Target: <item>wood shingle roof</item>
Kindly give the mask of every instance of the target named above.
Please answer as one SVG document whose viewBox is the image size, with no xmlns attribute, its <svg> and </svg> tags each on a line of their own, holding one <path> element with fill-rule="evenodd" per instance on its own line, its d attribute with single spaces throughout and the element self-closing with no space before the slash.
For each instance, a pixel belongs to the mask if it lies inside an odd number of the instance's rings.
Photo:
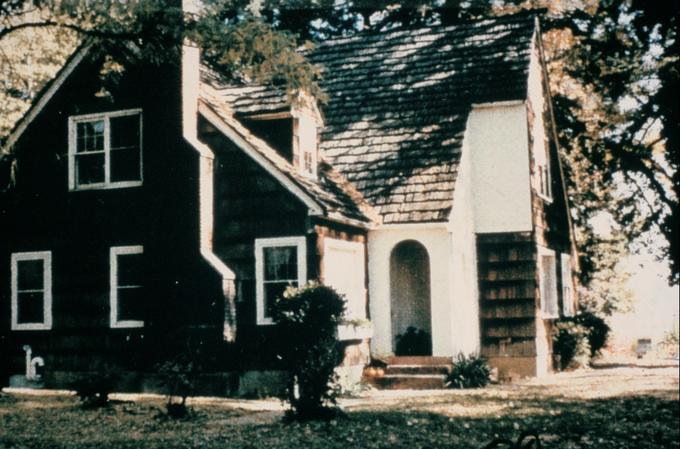
<svg viewBox="0 0 680 449">
<path fill-rule="evenodd" d="M 330 40 L 319 45 L 307 56 L 322 68 L 323 78 L 321 84 L 329 99 L 327 104 L 321 106 L 325 121 L 320 147 L 328 163 L 353 185 L 380 216 L 383 224 L 434 222 L 447 221 L 452 207 L 453 195 L 467 118 L 473 104 L 526 99 L 529 62 L 536 22 L 533 14 L 517 14 L 451 26 L 442 26 L 369 34 Z M 224 86 L 222 96 L 236 116 L 275 111 L 287 108 L 285 96 L 280 92 L 261 86 Z"/>
</svg>

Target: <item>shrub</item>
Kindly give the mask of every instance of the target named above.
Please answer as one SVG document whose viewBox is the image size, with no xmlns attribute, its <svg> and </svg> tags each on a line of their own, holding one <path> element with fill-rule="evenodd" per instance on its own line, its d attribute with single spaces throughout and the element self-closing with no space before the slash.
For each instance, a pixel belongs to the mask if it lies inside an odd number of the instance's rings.
<svg viewBox="0 0 680 449">
<path fill-rule="evenodd" d="M 95 408 L 108 406 L 109 401 L 109 396 L 114 390 L 120 379 L 120 372 L 117 367 L 110 363 L 102 361 L 97 361 L 92 367 L 92 374 L 82 377 L 75 382 L 72 387 L 74 389 L 84 408 Z"/>
<path fill-rule="evenodd" d="M 602 318 L 589 311 L 583 311 L 573 317 L 573 321 L 586 329 L 588 342 L 590 347 L 590 358 L 594 357 L 598 355 L 603 347 L 606 345 L 610 330 L 610 328 Z"/>
<path fill-rule="evenodd" d="M 396 340 L 396 355 L 410 356 L 427 355 L 432 354 L 431 342 L 431 338 L 430 334 L 423 330 L 412 327 L 408 327 L 405 333 L 397 335 Z"/>
<path fill-rule="evenodd" d="M 466 388 L 479 388 L 487 386 L 491 379 L 491 370 L 486 360 L 482 357 L 476 354 L 471 354 L 467 356 L 463 353 L 459 353 L 452 369 L 447 378 L 447 386 L 451 388 L 461 389 Z"/>
<path fill-rule="evenodd" d="M 286 344 L 281 348 L 281 359 L 288 373 L 286 400 L 290 403 L 293 417 L 303 420 L 331 417 L 333 411 L 326 405 L 335 403 L 337 392 L 331 387 L 336 380 L 335 369 L 342 361 L 342 354 L 337 338 L 337 326 L 344 314 L 346 300 L 332 288 L 312 282 L 298 288 L 289 287 L 281 298 L 275 304 L 273 314 L 279 330 L 286 340 Z"/>
<path fill-rule="evenodd" d="M 167 395 L 166 409 L 168 416 L 178 419 L 184 418 L 188 415 L 189 411 L 186 405 L 187 398 L 194 392 L 196 380 L 201 370 L 200 355 L 200 350 L 192 345 L 191 341 L 187 340 L 183 348 L 178 349 L 176 353 L 166 361 L 159 363 L 156 367 Z"/>
<path fill-rule="evenodd" d="M 583 326 L 574 322 L 572 319 L 560 320 L 556 322 L 553 331 L 553 354 L 556 356 L 558 365 L 561 370 L 569 368 L 577 368 L 585 366 L 589 363 L 591 351 L 588 341 L 588 330 Z"/>
</svg>

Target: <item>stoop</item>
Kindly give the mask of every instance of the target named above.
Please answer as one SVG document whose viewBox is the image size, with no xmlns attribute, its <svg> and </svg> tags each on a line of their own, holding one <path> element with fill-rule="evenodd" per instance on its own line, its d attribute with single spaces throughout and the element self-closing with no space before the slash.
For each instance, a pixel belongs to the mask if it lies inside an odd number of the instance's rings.
<svg viewBox="0 0 680 449">
<path fill-rule="evenodd" d="M 385 367 L 377 368 L 369 367 L 364 370 L 364 381 L 379 389 L 391 389 L 400 390 L 413 389 L 417 390 L 430 389 L 441 389 L 446 388 L 446 378 L 453 366 L 451 357 L 413 356 L 392 356 L 387 359 Z"/>
</svg>

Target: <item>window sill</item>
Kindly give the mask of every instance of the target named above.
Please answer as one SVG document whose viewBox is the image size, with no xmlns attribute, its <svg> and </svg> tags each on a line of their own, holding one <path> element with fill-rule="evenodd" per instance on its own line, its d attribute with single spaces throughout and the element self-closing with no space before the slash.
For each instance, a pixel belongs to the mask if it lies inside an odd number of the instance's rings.
<svg viewBox="0 0 680 449">
<path fill-rule="evenodd" d="M 539 192 L 540 191 L 535 190 L 536 195 L 544 201 L 545 203 L 552 204 L 553 200 L 553 198 L 544 194 Z"/>
<path fill-rule="evenodd" d="M 11 331 L 42 330 L 51 330 L 52 326 L 48 324 L 42 323 L 29 323 L 19 324 L 13 323 L 11 327 Z"/>
<path fill-rule="evenodd" d="M 114 329 L 124 329 L 139 328 L 143 328 L 144 326 L 144 322 L 142 321 L 118 321 L 120 322 L 111 323 L 111 328 Z"/>
<path fill-rule="evenodd" d="M 107 184 L 92 184 L 74 187 L 69 188 L 69 191 L 74 192 L 82 191 L 105 190 L 109 190 L 125 188 L 140 187 L 143 185 L 143 181 L 125 181 L 127 182 L 122 182 Z"/>
</svg>

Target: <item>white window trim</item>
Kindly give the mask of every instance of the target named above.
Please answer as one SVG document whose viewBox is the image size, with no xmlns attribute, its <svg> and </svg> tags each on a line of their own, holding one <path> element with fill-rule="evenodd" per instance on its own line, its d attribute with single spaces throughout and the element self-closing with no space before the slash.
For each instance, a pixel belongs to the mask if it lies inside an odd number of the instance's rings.
<svg viewBox="0 0 680 449">
<path fill-rule="evenodd" d="M 306 239 L 303 235 L 298 237 L 264 238 L 255 240 L 256 287 L 256 319 L 257 325 L 271 325 L 275 322 L 269 317 L 265 317 L 264 294 L 264 248 L 291 246 L 297 246 L 298 286 L 304 285 L 307 279 L 306 246 Z"/>
<path fill-rule="evenodd" d="M 110 248 L 110 328 L 139 328 L 144 326 L 144 321 L 138 320 L 118 320 L 117 312 L 118 308 L 118 255 L 143 254 L 143 246 L 137 245 L 133 246 L 119 246 Z"/>
<path fill-rule="evenodd" d="M 540 304 L 541 315 L 543 319 L 552 319 L 559 318 L 559 308 L 557 284 L 557 264 L 555 251 L 538 245 L 538 251 L 537 253 L 538 257 L 539 279 L 539 291 L 541 303 Z M 553 259 L 554 272 L 552 278 L 552 282 L 550 287 L 553 291 L 554 297 L 557 304 L 556 310 L 554 314 L 548 313 L 546 311 L 546 302 L 545 304 L 546 295 L 543 276 L 543 256 L 551 256 Z"/>
<path fill-rule="evenodd" d="M 573 316 L 575 312 L 574 295 L 575 293 L 573 279 L 573 272 L 571 266 L 571 257 L 569 254 L 561 253 L 560 256 L 561 278 L 562 288 L 562 312 L 564 316 Z M 570 292 L 569 296 L 565 295 L 565 284 L 568 281 Z"/>
<path fill-rule="evenodd" d="M 121 188 L 143 186 L 143 125 L 142 110 L 141 108 L 74 116 L 69 117 L 68 128 L 69 139 L 68 158 L 68 174 L 69 190 L 73 191 Z M 125 116 L 135 115 L 138 114 L 140 120 L 139 124 L 140 134 L 139 150 L 140 158 L 140 180 L 128 181 L 110 182 L 110 118 Z M 105 176 L 105 181 L 102 183 L 79 185 L 76 184 L 75 161 L 76 157 L 77 135 L 77 123 L 93 121 L 102 119 L 105 121 L 104 138 L 104 150 L 105 160 L 104 164 Z"/>
<path fill-rule="evenodd" d="M 316 179 L 318 175 L 319 130 L 318 123 L 315 117 L 308 114 L 299 113 L 294 115 L 293 136 L 294 154 L 297 154 L 298 159 L 296 168 L 299 173 L 308 178 Z M 309 126 L 313 126 L 315 135 L 314 139 L 313 148 L 308 151 L 304 150 L 302 145 L 303 123 L 304 120 L 309 120 Z M 311 154 L 311 171 L 305 170 L 305 153 Z"/>
<path fill-rule="evenodd" d="M 11 330 L 50 330 L 52 326 L 52 258 L 51 251 L 43 251 L 39 252 L 29 252 L 13 253 L 11 256 Z M 43 315 L 44 321 L 40 323 L 18 323 L 18 261 L 43 260 L 43 285 L 44 289 L 43 298 Z"/>
</svg>

